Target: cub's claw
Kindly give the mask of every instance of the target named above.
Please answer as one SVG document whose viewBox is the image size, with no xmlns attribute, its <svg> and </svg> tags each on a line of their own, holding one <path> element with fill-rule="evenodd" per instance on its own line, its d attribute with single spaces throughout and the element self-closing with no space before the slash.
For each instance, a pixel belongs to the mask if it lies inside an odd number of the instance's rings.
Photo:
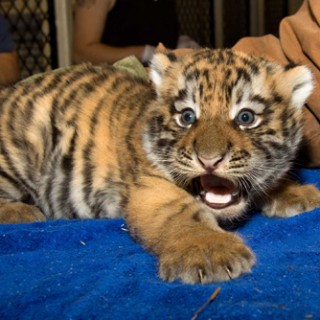
<svg viewBox="0 0 320 320">
<path fill-rule="evenodd" d="M 252 252 L 243 242 L 240 237 L 230 233 L 222 232 L 211 232 L 211 234 L 206 234 L 190 235 L 185 238 L 176 239 L 172 244 L 168 245 L 159 258 L 159 274 L 161 278 L 168 281 L 181 280 L 186 283 L 205 283 L 226 281 L 230 280 L 250 271 L 255 262 L 255 258 Z"/>
</svg>

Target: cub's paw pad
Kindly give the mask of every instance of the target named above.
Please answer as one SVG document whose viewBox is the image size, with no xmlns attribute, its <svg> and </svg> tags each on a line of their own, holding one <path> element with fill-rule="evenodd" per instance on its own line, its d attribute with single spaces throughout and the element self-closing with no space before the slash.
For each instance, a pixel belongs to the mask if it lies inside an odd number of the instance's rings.
<svg viewBox="0 0 320 320">
<path fill-rule="evenodd" d="M 159 274 L 162 279 L 169 281 L 173 281 L 177 279 L 181 280 L 186 283 L 201 283 L 218 282 L 230 280 L 250 271 L 255 262 L 255 258 L 252 252 L 242 241 L 238 236 L 228 233 L 219 232 L 212 235 L 207 235 L 191 236 L 184 239 L 177 240 L 172 244 L 167 246 L 166 251 L 161 254 L 159 258 Z"/>
</svg>

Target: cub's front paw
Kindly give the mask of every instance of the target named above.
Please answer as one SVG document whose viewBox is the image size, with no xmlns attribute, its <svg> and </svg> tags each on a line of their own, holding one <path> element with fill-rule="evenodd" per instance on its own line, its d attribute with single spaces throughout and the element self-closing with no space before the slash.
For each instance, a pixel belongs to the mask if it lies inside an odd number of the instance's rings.
<svg viewBox="0 0 320 320">
<path fill-rule="evenodd" d="M 255 262 L 255 258 L 252 252 L 243 242 L 240 237 L 230 233 L 224 232 L 215 232 L 210 230 L 210 232 L 205 232 L 194 234 L 188 234 L 178 238 L 172 239 L 172 242 L 167 245 L 159 256 L 159 274 L 161 278 L 168 281 L 181 280 L 186 283 L 204 283 L 226 281 L 238 277 L 244 273 L 250 272 L 251 268 Z"/>
<path fill-rule="evenodd" d="M 265 215 L 270 217 L 274 216 L 281 217 L 291 217 L 303 212 L 310 211 L 320 206 L 320 192 L 315 186 L 311 185 L 300 185 L 294 182 L 289 181 L 278 188 L 269 194 L 269 198 L 262 207 L 262 211 Z"/>
</svg>

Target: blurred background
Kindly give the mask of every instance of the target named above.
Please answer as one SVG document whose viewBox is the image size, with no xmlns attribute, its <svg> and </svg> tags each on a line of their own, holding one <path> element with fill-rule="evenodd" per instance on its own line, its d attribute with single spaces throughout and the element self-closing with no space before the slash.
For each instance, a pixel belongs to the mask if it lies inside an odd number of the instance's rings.
<svg viewBox="0 0 320 320">
<path fill-rule="evenodd" d="M 202 46 L 215 48 L 220 47 L 231 47 L 241 38 L 247 36 L 257 36 L 270 33 L 277 36 L 279 23 L 283 17 L 293 14 L 301 6 L 302 0 L 182 0 L 176 0 L 178 16 L 180 22 L 181 34 L 188 34 Z M 41 72 L 72 64 L 71 55 L 73 0 L 0 0 L 0 11 L 5 17 L 9 23 L 13 39 L 19 56 L 22 78 Z"/>
</svg>

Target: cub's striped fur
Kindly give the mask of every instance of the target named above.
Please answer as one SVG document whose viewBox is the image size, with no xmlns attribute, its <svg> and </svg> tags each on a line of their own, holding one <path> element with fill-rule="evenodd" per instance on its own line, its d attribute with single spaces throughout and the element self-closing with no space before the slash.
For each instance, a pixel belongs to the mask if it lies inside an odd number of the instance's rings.
<svg viewBox="0 0 320 320">
<path fill-rule="evenodd" d="M 262 59 L 227 50 L 197 49 L 179 58 L 172 53 L 157 53 L 153 60 L 150 75 L 150 83 L 109 66 L 78 65 L 66 70 L 54 71 L 2 90 L 0 96 L 0 221 L 15 222 L 42 220 L 44 214 L 48 219 L 69 218 L 103 218 L 124 217 L 132 235 L 159 258 L 159 273 L 162 278 L 170 281 L 177 279 L 190 283 L 228 280 L 250 271 L 255 260 L 254 255 L 238 236 L 220 229 L 218 220 L 230 220 L 241 216 L 251 203 L 257 205 L 268 215 L 288 216 L 320 206 L 319 191 L 312 186 L 300 186 L 284 179 L 295 158 L 302 135 L 302 106 L 312 90 L 312 75 L 306 67 L 300 66 L 284 68 Z"/>
</svg>

